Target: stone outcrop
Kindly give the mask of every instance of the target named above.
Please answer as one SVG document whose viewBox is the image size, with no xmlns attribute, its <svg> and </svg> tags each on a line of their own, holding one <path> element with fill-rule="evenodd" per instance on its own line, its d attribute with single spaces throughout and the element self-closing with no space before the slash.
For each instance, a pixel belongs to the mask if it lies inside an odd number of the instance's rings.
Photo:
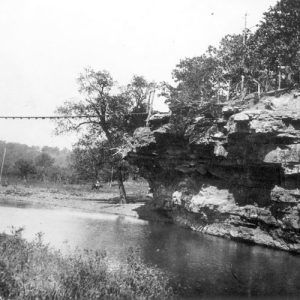
<svg viewBox="0 0 300 300">
<path fill-rule="evenodd" d="M 174 132 L 165 115 L 160 124 L 156 115 L 150 128 L 139 128 L 135 133 L 133 147 L 127 155 L 127 159 L 138 166 L 142 175 L 148 180 L 153 192 L 153 207 L 164 211 L 177 223 L 210 234 L 269 246 L 300 253 L 300 99 L 295 91 L 279 96 L 265 97 L 256 104 L 242 107 L 231 106 L 223 107 L 221 118 L 198 117 L 183 135 Z"/>
</svg>

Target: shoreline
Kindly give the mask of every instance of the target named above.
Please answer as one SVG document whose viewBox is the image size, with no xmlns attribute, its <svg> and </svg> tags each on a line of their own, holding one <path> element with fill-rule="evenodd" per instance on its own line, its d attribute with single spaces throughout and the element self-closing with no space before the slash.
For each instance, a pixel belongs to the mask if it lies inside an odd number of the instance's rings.
<svg viewBox="0 0 300 300">
<path fill-rule="evenodd" d="M 59 208 L 79 210 L 84 212 L 113 214 L 139 218 L 140 216 L 136 210 L 143 206 L 149 199 L 147 199 L 147 187 L 145 183 L 134 183 L 130 182 L 126 183 L 128 190 L 128 197 L 129 203 L 125 204 L 118 204 L 118 189 L 114 186 L 110 187 L 106 185 L 98 191 L 91 191 L 85 186 L 71 185 L 56 187 L 26 187 L 21 185 L 6 187 L 1 187 L 0 192 L 0 203 L 7 205 L 13 205 L 17 207 L 46 208 L 59 209 Z"/>
<path fill-rule="evenodd" d="M 284 251 L 299 256 L 299 252 L 286 249 L 265 243 L 255 241 L 251 241 L 243 239 L 234 239 L 229 237 L 227 233 L 217 234 L 200 230 L 195 230 L 194 226 L 190 226 L 186 223 L 189 220 L 184 220 L 184 215 L 181 215 L 180 222 L 164 211 L 155 209 L 151 204 L 151 200 L 147 196 L 148 188 L 146 182 L 138 183 L 127 182 L 125 184 L 128 191 L 128 197 L 129 203 L 125 204 L 119 204 L 118 190 L 116 186 L 109 187 L 109 185 L 105 185 L 98 191 L 91 191 L 88 186 L 70 185 L 62 187 L 53 186 L 43 187 L 38 186 L 32 187 L 26 187 L 21 185 L 6 187 L 0 187 L 0 206 L 13 206 L 23 208 L 65 209 L 78 211 L 88 213 L 117 215 L 155 222 L 176 224 L 177 226 L 204 233 L 204 234 L 216 236 L 220 238 L 233 240 L 236 242 L 264 247 L 275 250 Z"/>
</svg>

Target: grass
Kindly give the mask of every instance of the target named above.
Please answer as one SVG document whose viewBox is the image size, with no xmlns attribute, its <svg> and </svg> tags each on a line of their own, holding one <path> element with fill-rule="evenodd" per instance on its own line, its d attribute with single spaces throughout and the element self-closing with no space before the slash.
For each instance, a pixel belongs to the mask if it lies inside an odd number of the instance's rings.
<svg viewBox="0 0 300 300">
<path fill-rule="evenodd" d="M 62 255 L 60 251 L 52 249 L 42 242 L 42 234 L 38 235 L 34 241 L 28 242 L 21 238 L 20 230 L 10 235 L 0 234 L 0 299 L 166 299 L 173 298 L 174 294 L 167 275 L 158 269 L 145 265 L 131 248 L 128 253 L 127 261 L 112 269 L 107 253 L 101 251 L 76 251 L 71 255 Z"/>
</svg>

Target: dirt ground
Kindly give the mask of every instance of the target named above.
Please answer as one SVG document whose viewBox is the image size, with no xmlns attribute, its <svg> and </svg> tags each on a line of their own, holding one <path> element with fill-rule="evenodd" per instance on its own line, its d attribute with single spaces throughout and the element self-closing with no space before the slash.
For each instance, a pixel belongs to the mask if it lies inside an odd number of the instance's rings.
<svg viewBox="0 0 300 300">
<path fill-rule="evenodd" d="M 129 216 L 138 217 L 136 210 L 149 200 L 147 196 L 148 190 L 148 184 L 144 181 L 131 181 L 125 182 L 125 186 L 129 202 L 128 204 L 119 204 L 119 196 L 117 184 L 105 184 L 98 190 L 92 190 L 90 185 L 58 185 L 45 183 L 37 185 L 31 185 L 27 186 L 19 184 L 6 187 L 0 187 L 0 201 L 9 205 L 18 205 L 16 206 L 29 205 L 35 207 L 57 208 L 61 207 L 63 208 L 78 209 L 82 211 L 93 212 L 117 214 Z"/>
</svg>

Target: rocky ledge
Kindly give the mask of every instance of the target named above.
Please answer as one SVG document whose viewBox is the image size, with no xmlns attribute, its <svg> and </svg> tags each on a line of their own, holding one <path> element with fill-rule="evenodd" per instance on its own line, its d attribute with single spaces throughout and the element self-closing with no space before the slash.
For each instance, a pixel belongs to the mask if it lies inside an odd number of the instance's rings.
<svg viewBox="0 0 300 300">
<path fill-rule="evenodd" d="M 174 222 L 205 233 L 268 246 L 297 253 L 300 253 L 300 110 L 300 95 L 298 91 L 292 91 L 286 94 L 264 97 L 256 104 L 250 102 L 242 108 L 234 105 L 223 107 L 221 118 L 211 118 L 200 116 L 181 134 L 176 133 L 168 122 L 168 116 L 159 117 L 153 116 L 150 128 L 140 128 L 135 132 L 133 146 L 126 158 L 132 163 L 138 166 L 142 175 L 148 180 L 153 192 L 153 208 L 164 211 Z"/>
</svg>

